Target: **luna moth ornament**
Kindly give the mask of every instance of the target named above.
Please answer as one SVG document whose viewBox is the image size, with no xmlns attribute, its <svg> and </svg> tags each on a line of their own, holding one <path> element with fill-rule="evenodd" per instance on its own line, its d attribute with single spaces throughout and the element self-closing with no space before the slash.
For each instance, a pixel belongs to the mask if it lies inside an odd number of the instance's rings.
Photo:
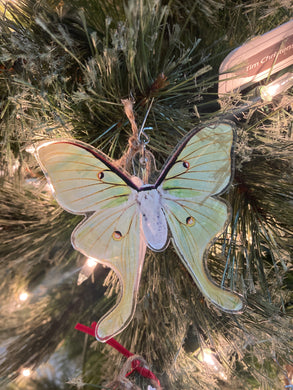
<svg viewBox="0 0 293 390">
<path fill-rule="evenodd" d="M 100 151 L 87 144 L 73 140 L 55 140 L 42 143 L 36 147 L 36 157 L 61 207 L 74 214 L 84 214 L 85 218 L 75 229 L 72 234 L 72 244 L 75 249 L 109 267 L 118 275 L 121 287 L 121 293 L 117 303 L 96 325 L 96 336 L 98 340 L 105 341 L 122 331 L 132 319 L 135 309 L 142 268 L 147 247 L 155 251 L 161 251 L 167 248 L 169 231 L 174 248 L 200 290 L 207 299 L 219 308 L 228 312 L 240 312 L 243 307 L 242 298 L 237 294 L 219 287 L 210 280 L 205 265 L 206 252 L 218 233 L 222 232 L 226 225 L 229 215 L 229 205 L 217 197 L 229 187 L 231 179 L 233 162 L 232 154 L 234 135 L 233 125 L 228 120 L 195 129 L 188 133 L 169 158 L 154 184 L 143 184 L 139 178 L 121 170 L 113 161 Z"/>
</svg>

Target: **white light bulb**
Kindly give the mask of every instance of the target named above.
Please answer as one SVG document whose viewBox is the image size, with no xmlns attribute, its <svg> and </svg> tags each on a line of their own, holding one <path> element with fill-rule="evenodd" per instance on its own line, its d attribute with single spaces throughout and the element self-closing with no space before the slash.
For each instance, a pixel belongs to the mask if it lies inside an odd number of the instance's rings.
<svg viewBox="0 0 293 390">
<path fill-rule="evenodd" d="M 89 277 L 93 272 L 98 262 L 97 259 L 90 257 L 88 257 L 84 265 L 79 273 L 78 277 L 77 284 L 78 285 L 82 284 L 83 282 L 89 278 Z"/>
<path fill-rule="evenodd" d="M 23 292 L 19 294 L 19 300 L 22 302 L 24 302 L 28 299 L 29 295 L 27 292 Z"/>
<path fill-rule="evenodd" d="M 215 359 L 212 352 L 208 349 L 203 351 L 203 362 L 204 362 L 210 365 L 215 366 Z"/>
<path fill-rule="evenodd" d="M 227 380 L 227 375 L 226 375 L 223 367 L 217 358 L 214 352 L 208 348 L 204 348 L 198 352 L 196 356 L 197 356 L 198 360 L 204 363 L 210 367 L 221 379 L 226 380 Z"/>
<path fill-rule="evenodd" d="M 24 370 L 23 368 L 21 372 L 24 377 L 28 377 L 31 376 L 31 370 L 29 368 L 25 368 Z"/>
<path fill-rule="evenodd" d="M 287 72 L 268 85 L 260 88 L 260 94 L 263 101 L 270 101 L 276 96 L 280 94 L 288 89 L 293 86 L 293 73 L 291 72 Z"/>
<path fill-rule="evenodd" d="M 91 268 L 95 267 L 97 264 L 97 260 L 95 258 L 89 257 L 86 262 L 86 265 Z"/>
</svg>

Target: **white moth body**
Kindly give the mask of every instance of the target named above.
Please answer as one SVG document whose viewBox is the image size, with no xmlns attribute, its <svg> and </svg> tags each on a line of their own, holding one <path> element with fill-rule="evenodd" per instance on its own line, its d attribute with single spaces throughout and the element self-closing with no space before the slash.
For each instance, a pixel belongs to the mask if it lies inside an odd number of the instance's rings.
<svg viewBox="0 0 293 390">
<path fill-rule="evenodd" d="M 138 192 L 137 197 L 137 201 L 142 218 L 142 224 L 143 230 L 148 246 L 153 250 L 162 250 L 166 247 L 168 230 L 166 218 L 162 209 L 161 200 L 161 196 L 156 189 L 150 189 L 152 190 Z"/>
</svg>

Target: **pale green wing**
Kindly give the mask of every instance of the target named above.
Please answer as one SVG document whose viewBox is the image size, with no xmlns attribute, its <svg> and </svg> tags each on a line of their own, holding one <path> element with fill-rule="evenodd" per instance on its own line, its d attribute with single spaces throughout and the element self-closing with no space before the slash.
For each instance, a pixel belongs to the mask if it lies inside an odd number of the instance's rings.
<svg viewBox="0 0 293 390">
<path fill-rule="evenodd" d="M 191 197 L 195 197 L 201 199 L 223 192 L 230 182 L 231 174 L 231 150 L 233 142 L 233 129 L 230 123 L 225 122 L 217 124 L 213 124 L 191 133 L 179 146 L 163 171 L 158 181 L 161 181 L 161 187 L 171 195 L 182 198 Z"/>
<path fill-rule="evenodd" d="M 216 235 L 224 229 L 228 216 L 227 206 L 224 202 L 212 197 L 226 189 L 230 182 L 232 169 L 232 151 L 234 135 L 232 126 L 228 121 L 207 126 L 192 132 L 185 138 L 167 164 L 158 181 L 158 190 L 162 196 L 162 204 L 173 238 L 174 245 L 181 259 L 186 266 L 199 288 L 207 298 L 223 310 L 230 311 L 240 311 L 243 305 L 241 299 L 238 295 L 220 288 L 209 279 L 205 265 L 204 258 L 207 250 Z"/>
<path fill-rule="evenodd" d="M 118 276 L 121 284 L 121 293 L 117 305 L 101 319 L 96 328 L 96 336 L 100 341 L 105 341 L 121 331 L 127 326 L 133 315 L 135 309 L 137 294 L 146 247 L 145 239 L 142 230 L 140 218 L 136 202 L 129 200 L 127 203 L 113 208 L 108 208 L 95 213 L 84 222 L 77 226 L 72 235 L 72 242 L 74 247 L 81 252 L 112 268 Z"/>
<path fill-rule="evenodd" d="M 243 307 L 242 299 L 236 294 L 215 285 L 209 278 L 206 267 L 205 260 L 207 250 L 213 238 L 217 234 L 222 231 L 227 220 L 227 206 L 224 202 L 210 197 L 203 202 L 199 202 L 193 199 L 185 200 L 163 199 L 163 206 L 165 213 L 172 235 L 172 240 L 178 254 L 193 278 L 198 287 L 207 299 L 223 310 L 230 312 L 235 312 L 240 311 Z"/>
<path fill-rule="evenodd" d="M 103 154 L 87 145 L 73 141 L 53 141 L 39 145 L 37 149 L 37 158 L 50 184 L 58 202 L 63 208 L 73 213 L 91 215 L 79 224 L 72 235 L 72 243 L 74 247 L 85 255 L 96 259 L 101 263 L 113 269 L 118 275 L 121 286 L 121 294 L 115 307 L 100 320 L 96 329 L 96 335 L 99 340 L 105 341 L 122 330 L 131 319 L 135 309 L 137 292 L 146 248 L 145 238 L 142 232 L 140 217 L 135 199 L 137 187 L 130 178 L 117 169 Z"/>
<path fill-rule="evenodd" d="M 130 183 L 130 179 L 123 175 L 119 176 L 118 171 L 111 162 L 107 161 L 103 154 L 93 149 L 88 145 L 81 143 L 66 141 L 51 141 L 37 146 L 36 156 L 49 182 L 55 197 L 59 204 L 65 209 L 70 212 L 83 214 L 107 207 L 111 207 L 126 202 L 131 191 Z"/>
</svg>

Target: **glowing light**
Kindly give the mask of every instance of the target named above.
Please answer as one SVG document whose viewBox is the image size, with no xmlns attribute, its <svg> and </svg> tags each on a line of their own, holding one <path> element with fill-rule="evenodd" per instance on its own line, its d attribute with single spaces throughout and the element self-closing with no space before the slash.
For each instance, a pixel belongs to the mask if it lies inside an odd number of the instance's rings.
<svg viewBox="0 0 293 390">
<path fill-rule="evenodd" d="M 95 267 L 97 264 L 97 260 L 95 258 L 89 257 L 86 262 L 86 265 L 91 268 Z"/>
<path fill-rule="evenodd" d="M 79 285 L 81 284 L 90 277 L 94 270 L 94 269 L 98 262 L 97 259 L 90 257 L 88 257 L 84 265 L 80 271 L 78 276 L 77 285 Z"/>
<path fill-rule="evenodd" d="M 279 85 L 277 84 L 273 85 L 271 85 L 267 86 L 266 91 L 266 93 L 270 98 L 276 95 L 279 88 Z"/>
<path fill-rule="evenodd" d="M 29 368 L 26 368 L 22 369 L 21 373 L 24 377 L 28 377 L 31 376 L 31 370 Z"/>
<path fill-rule="evenodd" d="M 29 295 L 27 292 L 23 292 L 19 294 L 19 300 L 22 302 L 24 302 L 28 299 Z"/>
<path fill-rule="evenodd" d="M 261 87 L 260 92 L 260 93 L 262 100 L 266 101 L 270 101 L 276 96 L 280 94 L 288 89 L 293 86 L 293 72 L 289 72 L 284 74 L 280 77 L 271 83 L 266 86 Z"/>
<path fill-rule="evenodd" d="M 202 350 L 196 351 L 196 355 L 199 361 L 203 362 L 204 363 L 210 367 L 222 380 L 227 380 L 227 375 L 226 375 L 223 367 L 219 361 L 216 357 L 215 353 L 211 350 L 207 348 L 203 348 Z"/>
<path fill-rule="evenodd" d="M 212 351 L 211 351 L 208 349 L 204 350 L 203 351 L 203 362 L 205 362 L 207 364 L 214 366 L 216 366 L 215 361 L 215 357 L 213 355 Z"/>
<path fill-rule="evenodd" d="M 35 150 L 36 150 L 34 146 L 35 145 L 30 145 L 26 147 L 25 150 L 27 153 L 34 154 Z"/>
</svg>

